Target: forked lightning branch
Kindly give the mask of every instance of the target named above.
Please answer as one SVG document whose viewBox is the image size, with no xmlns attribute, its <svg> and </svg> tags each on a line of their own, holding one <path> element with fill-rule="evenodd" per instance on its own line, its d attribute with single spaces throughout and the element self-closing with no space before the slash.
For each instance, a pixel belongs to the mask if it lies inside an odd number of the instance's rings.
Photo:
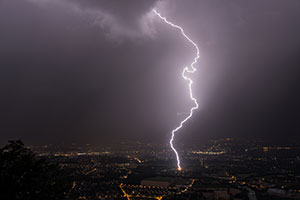
<svg viewBox="0 0 300 200">
<path fill-rule="evenodd" d="M 194 110 L 198 109 L 199 105 L 198 106 L 197 99 L 193 96 L 193 92 L 192 88 L 193 80 L 187 75 L 193 73 L 197 70 L 194 66 L 199 58 L 199 49 L 196 43 L 187 36 L 184 31 L 183 28 L 178 25 L 174 24 L 161 15 L 156 9 L 152 9 L 156 16 L 157 16 L 164 22 L 174 28 L 179 30 L 183 36 L 187 41 L 193 45 L 196 50 L 196 55 L 193 61 L 190 65 L 190 66 L 184 68 L 182 72 L 182 76 L 187 82 L 188 80 L 188 86 L 190 98 L 194 103 L 194 105 L 190 110 L 189 115 L 181 121 L 179 125 L 174 129 L 173 129 L 171 134 L 170 145 L 176 156 L 178 170 L 182 170 L 179 156 L 177 150 L 175 149 L 173 144 L 175 133 L 180 130 L 187 121 L 192 117 Z"/>
</svg>

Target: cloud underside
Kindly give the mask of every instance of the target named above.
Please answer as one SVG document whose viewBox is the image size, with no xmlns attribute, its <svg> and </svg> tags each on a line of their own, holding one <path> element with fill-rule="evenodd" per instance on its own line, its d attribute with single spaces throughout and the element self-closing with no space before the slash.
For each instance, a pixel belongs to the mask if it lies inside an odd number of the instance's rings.
<svg viewBox="0 0 300 200">
<path fill-rule="evenodd" d="M 113 39 L 119 39 L 123 37 L 133 38 L 142 37 L 153 37 L 155 33 L 155 29 L 152 24 L 153 16 L 151 12 L 154 7 L 158 4 L 159 0 L 138 0 L 122 1 L 100 0 L 64 0 L 66 1 L 58 0 L 26 0 L 37 5 L 45 7 L 50 6 L 54 6 L 64 10 L 67 12 L 80 16 L 80 17 L 88 19 L 90 25 L 98 27 L 104 30 L 107 37 Z"/>
</svg>

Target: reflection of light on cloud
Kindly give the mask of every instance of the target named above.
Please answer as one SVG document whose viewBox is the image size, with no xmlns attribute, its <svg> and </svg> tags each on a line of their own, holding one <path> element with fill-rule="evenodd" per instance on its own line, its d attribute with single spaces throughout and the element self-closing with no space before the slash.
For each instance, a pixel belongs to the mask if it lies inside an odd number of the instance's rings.
<svg viewBox="0 0 300 200">
<path fill-rule="evenodd" d="M 100 0 L 97 4 L 101 6 L 88 6 L 89 4 L 82 1 L 72 1 L 50 0 L 26 0 L 39 6 L 58 6 L 56 7 L 67 11 L 69 13 L 88 19 L 88 26 L 95 26 L 106 30 L 103 32 L 107 38 L 118 41 L 125 37 L 130 39 L 134 39 L 138 38 L 147 37 L 153 38 L 155 33 L 155 29 L 153 28 L 152 23 L 154 17 L 151 11 L 143 13 L 139 13 L 134 20 L 127 20 L 127 18 L 119 15 L 115 12 L 111 12 L 105 3 L 102 5 Z M 111 6 L 115 6 L 112 2 Z M 127 11 L 125 7 L 123 11 Z M 158 1 L 153 4 L 158 4 Z M 119 5 L 122 6 L 122 4 Z"/>
</svg>

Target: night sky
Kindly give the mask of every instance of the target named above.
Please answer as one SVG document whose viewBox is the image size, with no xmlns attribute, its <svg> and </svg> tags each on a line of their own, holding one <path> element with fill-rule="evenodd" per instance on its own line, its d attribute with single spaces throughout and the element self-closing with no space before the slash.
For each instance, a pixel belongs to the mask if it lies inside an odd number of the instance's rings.
<svg viewBox="0 0 300 200">
<path fill-rule="evenodd" d="M 186 32 L 200 47 L 200 58 L 194 78 L 194 92 L 200 106 L 193 117 L 178 134 L 175 143 L 202 141 L 206 139 L 218 137 L 262 137 L 271 140 L 279 140 L 296 137 L 300 132 L 300 0 L 253 0 L 249 1 L 233 0 L 96 0 L 0 0 L 0 143 L 5 143 L 10 139 L 21 139 L 28 143 L 37 144 L 69 142 L 86 143 L 100 143 L 125 139 L 153 141 L 167 143 L 172 129 L 178 124 L 192 105 L 188 95 L 187 85 L 180 75 L 183 67 L 190 64 L 195 54 L 194 48 L 181 36 L 179 32 L 162 23 L 151 11 L 154 7 L 171 21 L 182 26 Z"/>
</svg>

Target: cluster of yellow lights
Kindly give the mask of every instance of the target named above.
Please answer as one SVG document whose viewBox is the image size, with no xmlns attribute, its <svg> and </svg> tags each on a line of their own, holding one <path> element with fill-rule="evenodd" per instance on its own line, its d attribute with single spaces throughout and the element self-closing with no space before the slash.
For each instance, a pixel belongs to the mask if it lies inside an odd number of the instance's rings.
<svg viewBox="0 0 300 200">
<path fill-rule="evenodd" d="M 263 150 L 266 152 L 270 150 L 289 150 L 292 148 L 290 147 L 263 147 Z"/>
<path fill-rule="evenodd" d="M 136 197 L 148 198 L 153 199 L 162 200 L 163 196 L 156 196 L 158 197 L 154 196 L 139 195 L 135 195 L 135 196 L 127 194 L 125 190 L 124 190 L 122 186 L 124 185 L 121 183 L 120 186 L 119 186 L 124 195 L 125 198 L 127 198 L 127 200 L 132 200 L 129 198 Z"/>
<path fill-rule="evenodd" d="M 224 151 L 217 151 L 219 152 L 213 151 L 193 151 L 192 153 L 196 154 L 205 155 L 221 155 L 227 153 Z"/>
</svg>

